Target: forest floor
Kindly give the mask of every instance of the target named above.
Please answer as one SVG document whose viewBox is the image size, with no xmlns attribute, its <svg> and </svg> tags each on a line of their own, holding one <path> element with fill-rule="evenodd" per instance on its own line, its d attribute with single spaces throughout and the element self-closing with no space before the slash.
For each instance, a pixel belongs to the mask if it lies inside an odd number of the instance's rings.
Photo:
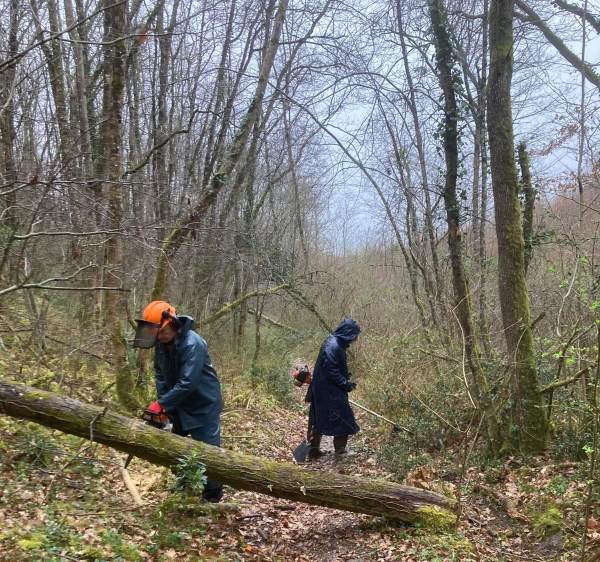
<svg viewBox="0 0 600 562">
<path fill-rule="evenodd" d="M 9 562 L 81 560 L 100 561 L 235 560 L 263 561 L 506 561 L 579 560 L 586 489 L 583 468 L 574 463 L 550 464 L 540 458 L 521 465 L 514 459 L 484 468 L 470 468 L 461 476 L 456 456 L 448 453 L 408 474 L 405 482 L 432 490 L 462 491 L 462 512 L 458 529 L 448 532 L 395 524 L 377 518 L 307 505 L 227 488 L 224 502 L 237 504 L 237 511 L 216 513 L 182 509 L 173 499 L 171 471 L 135 458 L 128 469 L 142 496 L 144 507 L 135 507 L 118 470 L 126 455 L 35 425 L 0 416 L 0 560 Z M 244 398 L 223 414 L 223 446 L 288 462 L 294 446 L 302 440 L 306 421 L 300 409 L 294 411 Z M 363 430 L 351 444 L 355 454 L 336 464 L 331 453 L 309 467 L 315 470 L 330 470 L 367 477 L 393 478 L 378 462 L 377 450 L 385 436 L 368 417 L 358 414 Z M 588 554 L 600 546 L 600 524 L 592 517 L 588 526 Z"/>
</svg>

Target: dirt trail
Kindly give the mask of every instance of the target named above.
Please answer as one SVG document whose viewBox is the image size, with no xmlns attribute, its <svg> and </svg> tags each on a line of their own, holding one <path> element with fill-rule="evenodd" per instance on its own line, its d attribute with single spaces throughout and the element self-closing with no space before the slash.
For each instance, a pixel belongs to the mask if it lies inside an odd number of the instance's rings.
<svg viewBox="0 0 600 562">
<path fill-rule="evenodd" d="M 475 493 L 464 497 L 462 522 L 456 531 L 439 533 L 387 522 L 381 519 L 287 501 L 227 488 L 225 501 L 240 504 L 239 513 L 210 516 L 171 511 L 166 507 L 172 494 L 168 487 L 170 472 L 135 458 L 129 469 L 139 488 L 146 505 L 136 510 L 120 476 L 118 460 L 109 450 L 42 429 L 36 445 L 32 445 L 29 428 L 23 431 L 16 423 L 7 429 L 0 428 L 0 442 L 5 452 L 0 473 L 0 520 L 6 522 L 0 533 L 0 560 L 67 560 L 196 561 L 213 560 L 226 561 L 371 562 L 403 561 L 410 562 L 476 561 L 569 560 L 567 554 L 561 555 L 562 536 L 543 540 L 533 535 L 527 526 L 511 518 L 489 500 Z M 290 462 L 292 449 L 304 438 L 305 419 L 302 413 L 283 409 L 243 408 L 227 411 L 223 418 L 223 446 Z M 350 442 L 354 454 L 336 463 L 330 438 L 323 439 L 324 458 L 307 466 L 314 470 L 332 470 L 364 477 L 391 478 L 377 462 L 378 433 L 370 420 L 358 415 L 364 431 Z M 422 470 L 411 482 L 435 489 L 449 479 L 439 466 Z M 54 444 L 50 456 L 38 448 L 47 446 Z"/>
</svg>

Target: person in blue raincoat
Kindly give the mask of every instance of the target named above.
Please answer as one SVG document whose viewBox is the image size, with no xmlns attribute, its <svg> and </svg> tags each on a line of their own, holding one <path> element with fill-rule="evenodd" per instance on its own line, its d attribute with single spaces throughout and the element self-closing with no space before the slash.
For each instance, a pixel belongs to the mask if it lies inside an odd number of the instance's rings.
<svg viewBox="0 0 600 562">
<path fill-rule="evenodd" d="M 309 416 L 308 441 L 310 445 L 309 458 L 315 459 L 323 454 L 320 449 L 322 435 L 333 436 L 334 447 L 336 456 L 343 456 L 347 451 L 348 436 L 355 434 L 360 430 L 349 403 L 348 395 L 357 385 L 351 381 L 347 365 L 346 350 L 351 343 L 356 340 L 361 330 L 357 322 L 346 317 L 322 344 L 313 372 L 312 379 L 305 400 L 310 403 Z"/>
<path fill-rule="evenodd" d="M 194 331 L 194 320 L 188 316 L 176 316 L 174 307 L 163 301 L 154 301 L 146 307 L 142 326 L 155 326 L 155 380 L 158 400 L 151 404 L 147 410 L 156 414 L 166 413 L 173 421 L 173 433 L 184 436 L 216 446 L 220 446 L 220 416 L 223 406 L 220 383 L 209 356 L 206 341 Z M 210 502 L 219 502 L 223 495 L 223 486 L 218 482 L 208 479 L 203 492 L 203 498 Z"/>
</svg>

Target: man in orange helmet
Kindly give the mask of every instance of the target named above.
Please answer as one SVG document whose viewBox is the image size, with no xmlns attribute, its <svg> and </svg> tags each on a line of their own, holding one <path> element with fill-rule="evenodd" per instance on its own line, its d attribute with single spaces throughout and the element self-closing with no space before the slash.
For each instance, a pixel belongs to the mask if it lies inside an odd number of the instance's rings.
<svg viewBox="0 0 600 562">
<path fill-rule="evenodd" d="M 220 415 L 223 405 L 219 380 L 208 353 L 206 341 L 194 331 L 194 322 L 192 317 L 176 315 L 175 308 L 165 301 L 153 301 L 144 310 L 142 319 L 137 321 L 138 325 L 134 342 L 134 347 L 155 348 L 155 377 L 158 400 L 149 405 L 148 411 L 158 415 L 165 413 L 173 420 L 173 433 L 184 436 L 189 435 L 194 439 L 220 447 Z M 218 482 L 208 479 L 203 494 L 205 500 L 211 502 L 219 502 L 223 494 L 222 485 Z"/>
</svg>

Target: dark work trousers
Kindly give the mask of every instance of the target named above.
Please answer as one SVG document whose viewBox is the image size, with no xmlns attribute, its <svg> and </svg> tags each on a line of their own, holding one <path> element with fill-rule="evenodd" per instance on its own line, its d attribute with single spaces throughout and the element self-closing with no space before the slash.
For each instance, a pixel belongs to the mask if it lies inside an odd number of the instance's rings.
<svg viewBox="0 0 600 562">
<path fill-rule="evenodd" d="M 219 416 L 211 417 L 202 426 L 183 432 L 177 414 L 173 418 L 173 428 L 172 432 L 177 435 L 185 436 L 189 435 L 192 439 L 206 443 L 211 445 L 220 446 L 220 420 Z M 202 496 L 207 502 L 217 503 L 222 499 L 223 493 L 223 487 L 221 483 L 210 479 L 207 479 Z"/>
</svg>

